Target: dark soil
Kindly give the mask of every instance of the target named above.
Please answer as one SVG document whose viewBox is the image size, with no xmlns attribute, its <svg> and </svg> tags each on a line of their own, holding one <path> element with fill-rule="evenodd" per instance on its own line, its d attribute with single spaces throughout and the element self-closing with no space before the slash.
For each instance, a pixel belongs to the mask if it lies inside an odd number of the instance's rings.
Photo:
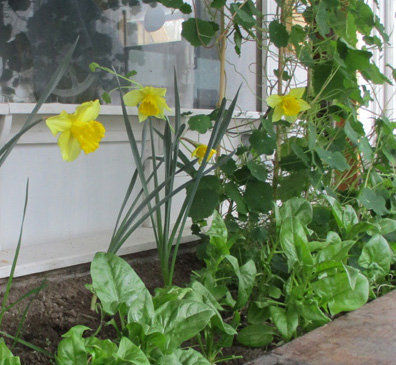
<svg viewBox="0 0 396 365">
<path fill-rule="evenodd" d="M 27 315 L 21 330 L 21 339 L 46 350 L 51 354 L 55 353 L 63 334 L 76 325 L 84 325 L 94 330 L 99 326 L 101 316 L 90 310 L 91 293 L 85 288 L 85 284 L 90 283 L 89 264 L 77 266 L 19 278 L 15 278 L 11 290 L 9 301 L 14 301 L 33 289 L 38 287 L 46 279 L 46 285 L 40 292 L 28 300 L 24 300 L 21 306 L 15 307 L 5 314 L 0 330 L 12 335 L 16 334 L 25 306 L 31 301 Z M 159 263 L 155 251 L 149 251 L 130 255 L 124 257 L 138 274 L 151 292 L 162 285 Z M 184 286 L 189 283 L 191 272 L 201 268 L 202 264 L 196 257 L 194 245 L 187 245 L 179 250 L 178 262 L 176 266 L 174 281 L 175 285 Z M 12 350 L 13 354 L 20 357 L 22 365 L 43 365 L 54 364 L 53 360 L 45 355 L 18 344 Z M 223 364 L 235 365 L 244 363 L 258 357 L 264 353 L 265 349 L 250 349 L 235 345 L 231 348 L 226 350 L 226 354 L 242 355 L 243 359 L 224 362 Z M 101 333 L 105 336 L 110 338 L 114 336 L 111 327 L 105 327 Z M 5 279 L 0 279 L 0 301 L 3 297 L 6 283 Z M 9 346 L 13 343 L 6 338 L 6 342 Z"/>
</svg>

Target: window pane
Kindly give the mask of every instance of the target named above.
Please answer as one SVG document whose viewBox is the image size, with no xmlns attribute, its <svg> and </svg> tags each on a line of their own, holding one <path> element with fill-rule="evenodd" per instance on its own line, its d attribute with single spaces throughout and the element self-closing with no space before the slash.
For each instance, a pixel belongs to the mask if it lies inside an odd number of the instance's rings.
<svg viewBox="0 0 396 365">
<path fill-rule="evenodd" d="M 72 62 L 66 75 L 47 102 L 78 103 L 100 97 L 103 92 L 117 87 L 114 78 L 102 71 L 90 72 L 89 63 L 96 62 L 102 66 L 113 68 L 122 74 L 132 70 L 137 70 L 136 80 L 143 84 L 168 88 L 168 105 L 173 106 L 173 76 L 176 69 L 182 108 L 213 108 L 218 100 L 219 78 L 220 69 L 217 46 L 193 48 L 181 36 L 181 26 L 187 16 L 178 11 L 164 7 L 160 4 L 149 0 L 0 0 L 0 102 L 34 102 L 38 100 L 47 83 L 73 42 L 79 37 L 79 41 Z M 254 58 L 254 44 L 251 45 L 247 61 L 234 55 L 230 44 L 227 79 L 229 84 L 228 91 L 231 98 L 245 77 L 250 78 L 253 83 L 251 65 Z M 246 100 L 241 106 L 244 110 L 253 109 L 255 104 L 254 96 L 251 92 L 243 94 Z M 204 11 L 201 2 L 194 2 L 201 17 Z M 117 103 L 117 95 L 113 93 L 113 103 Z"/>
</svg>

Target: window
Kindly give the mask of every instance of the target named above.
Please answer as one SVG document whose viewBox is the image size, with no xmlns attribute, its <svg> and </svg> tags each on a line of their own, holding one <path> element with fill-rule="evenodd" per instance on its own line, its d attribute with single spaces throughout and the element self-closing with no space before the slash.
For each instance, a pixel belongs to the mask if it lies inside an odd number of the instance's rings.
<svg viewBox="0 0 396 365">
<path fill-rule="evenodd" d="M 137 71 L 136 80 L 144 84 L 168 88 L 169 105 L 173 105 L 173 69 L 177 71 L 178 83 L 182 108 L 214 108 L 218 98 L 219 61 L 216 47 L 208 48 L 193 48 L 181 36 L 181 25 L 186 16 L 180 12 L 166 8 L 152 0 L 6 0 L 0 2 L 0 102 L 36 102 L 66 52 L 78 36 L 79 40 L 72 63 L 67 73 L 47 102 L 78 103 L 100 97 L 103 91 L 108 91 L 116 86 L 114 78 L 104 72 L 90 72 L 89 65 L 93 61 L 103 66 L 115 68 L 118 72 L 123 73 L 133 70 Z M 238 86 L 246 79 L 246 85 L 255 85 L 255 71 L 252 66 L 255 55 L 255 47 L 253 43 L 244 46 L 241 59 L 234 54 L 230 45 L 228 72 L 228 89 L 232 98 Z M 240 107 L 244 110 L 255 110 L 255 95 L 246 87 L 246 91 L 241 98 Z M 199 8 L 202 2 L 196 2 Z M 112 102 L 117 103 L 116 97 Z"/>
</svg>

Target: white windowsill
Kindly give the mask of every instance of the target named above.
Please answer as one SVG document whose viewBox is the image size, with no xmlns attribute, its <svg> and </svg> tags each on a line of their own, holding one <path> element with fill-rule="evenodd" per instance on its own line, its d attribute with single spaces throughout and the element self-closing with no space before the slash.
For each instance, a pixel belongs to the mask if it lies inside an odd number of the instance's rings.
<svg viewBox="0 0 396 365">
<path fill-rule="evenodd" d="M 106 252 L 109 244 L 111 233 L 65 241 L 61 241 L 24 247 L 22 242 L 15 273 L 15 277 L 27 275 L 91 262 L 96 252 Z M 152 228 L 139 228 L 134 233 L 125 243 L 121 248 L 117 254 L 124 255 L 148 250 L 156 248 L 153 232 Z M 7 278 L 10 274 L 13 260 L 15 253 L 15 249 L 9 249 L 0 251 L 0 278 Z M 182 243 L 191 242 L 199 238 L 191 234 L 190 229 L 186 228 L 183 235 Z"/>
</svg>

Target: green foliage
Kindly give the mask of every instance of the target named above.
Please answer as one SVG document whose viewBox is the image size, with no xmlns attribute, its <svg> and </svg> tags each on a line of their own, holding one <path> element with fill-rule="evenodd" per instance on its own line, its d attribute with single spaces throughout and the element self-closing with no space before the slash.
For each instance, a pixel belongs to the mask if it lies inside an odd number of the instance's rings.
<svg viewBox="0 0 396 365">
<path fill-rule="evenodd" d="M 21 364 L 20 360 L 18 356 L 13 356 L 12 352 L 8 349 L 2 338 L 0 340 L 0 365 L 19 365 Z"/>
<path fill-rule="evenodd" d="M 197 364 L 210 364 L 201 354 L 191 348 L 181 348 L 181 344 L 196 337 L 216 316 L 215 324 L 225 326 L 213 305 L 207 304 L 200 296 L 190 294 L 191 290 L 185 290 L 175 287 L 157 292 L 153 298 L 148 290 L 132 268 L 122 258 L 110 253 L 96 253 L 91 265 L 92 291 L 99 298 L 100 302 L 97 306 L 104 314 L 111 317 L 107 324 L 114 326 L 118 334 L 118 339 L 101 339 L 95 335 L 83 337 L 85 331 L 90 329 L 85 326 L 77 325 L 64 334 L 56 355 L 56 362 L 63 365 L 68 364 L 86 363 L 89 356 L 91 364 L 133 364 L 137 365 L 164 364 L 171 360 L 184 365 L 199 363 Z M 120 326 L 114 319 L 118 315 Z"/>
</svg>

